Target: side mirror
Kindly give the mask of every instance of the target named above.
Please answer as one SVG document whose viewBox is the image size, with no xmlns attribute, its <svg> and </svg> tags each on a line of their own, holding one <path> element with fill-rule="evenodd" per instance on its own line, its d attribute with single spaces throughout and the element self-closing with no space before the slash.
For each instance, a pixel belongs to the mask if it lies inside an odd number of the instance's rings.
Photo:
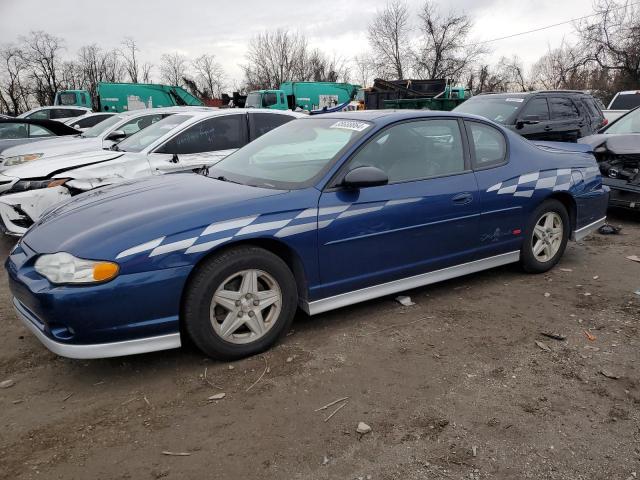
<svg viewBox="0 0 640 480">
<path fill-rule="evenodd" d="M 389 179 L 386 173 L 377 167 L 367 166 L 361 166 L 353 169 L 346 174 L 342 182 L 342 186 L 355 189 L 362 188 L 385 185 L 388 184 Z"/>
<path fill-rule="evenodd" d="M 119 141 L 125 138 L 126 138 L 127 134 L 124 131 L 120 130 L 115 130 L 111 132 L 105 137 L 105 140 L 115 141 Z"/>
</svg>

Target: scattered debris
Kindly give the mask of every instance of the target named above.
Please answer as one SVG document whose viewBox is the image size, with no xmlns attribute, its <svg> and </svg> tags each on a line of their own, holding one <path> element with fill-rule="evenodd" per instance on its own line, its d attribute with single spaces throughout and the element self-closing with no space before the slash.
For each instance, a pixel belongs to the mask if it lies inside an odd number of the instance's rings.
<svg viewBox="0 0 640 480">
<path fill-rule="evenodd" d="M 73 393 L 68 394 L 65 398 L 63 398 L 62 402 L 65 402 L 69 399 L 75 394 Z"/>
<path fill-rule="evenodd" d="M 345 401 L 344 403 L 339 406 L 327 417 L 324 420 L 325 423 L 329 421 L 334 415 L 348 404 L 348 401 Z"/>
<path fill-rule="evenodd" d="M 144 396 L 143 399 L 148 406 L 151 407 L 152 407 L 151 403 L 150 402 L 147 398 L 148 397 Z"/>
<path fill-rule="evenodd" d="M 473 457 L 476 457 L 477 455 L 477 446 L 472 446 L 472 453 Z"/>
<path fill-rule="evenodd" d="M 410 296 L 397 296 L 395 300 L 399 303 L 404 306 L 411 306 L 416 304 L 412 301 Z"/>
<path fill-rule="evenodd" d="M 15 400 L 11 403 L 15 405 L 18 404 L 22 403 L 25 401 L 21 399 L 16 399 L 18 400 Z"/>
<path fill-rule="evenodd" d="M 328 408 L 336 404 L 345 400 L 347 400 L 351 397 L 346 396 L 333 401 L 313 411 L 317 412 Z"/>
<path fill-rule="evenodd" d="M 293 361 L 293 357 L 289 357 L 286 359 L 286 363 L 291 363 Z"/>
<path fill-rule="evenodd" d="M 101 381 L 94 383 L 93 386 L 97 386 L 105 384 L 105 381 Z"/>
<path fill-rule="evenodd" d="M 536 340 L 535 343 L 539 348 L 545 351 L 549 352 L 553 351 L 552 350 L 548 345 L 543 342 Z"/>
<path fill-rule="evenodd" d="M 372 430 L 370 426 L 363 422 L 359 422 L 357 427 L 356 432 L 361 435 L 364 435 L 371 432 Z"/>
<path fill-rule="evenodd" d="M 589 292 L 584 292 L 583 295 L 586 296 L 590 296 L 593 295 Z"/>
<path fill-rule="evenodd" d="M 640 257 L 636 256 L 638 255 L 633 255 L 631 256 L 627 256 L 626 258 L 635 262 L 639 262 L 640 264 Z"/>
<path fill-rule="evenodd" d="M 573 272 L 573 270 L 569 268 L 560 268 L 560 271 L 565 272 Z"/>
<path fill-rule="evenodd" d="M 222 387 L 217 385 L 213 382 L 208 379 L 207 374 L 208 369 L 209 368 L 205 367 L 204 373 L 203 377 L 202 377 L 205 382 L 209 385 L 220 390 L 222 390 Z"/>
<path fill-rule="evenodd" d="M 329 463 L 329 460 L 327 456 L 325 455 L 323 458 L 322 464 L 320 465 L 325 466 Z"/>
<path fill-rule="evenodd" d="M 139 399 L 137 398 L 132 398 L 128 400 L 127 400 L 122 403 L 121 402 L 121 406 L 124 406 L 137 400 Z"/>
<path fill-rule="evenodd" d="M 621 232 L 621 227 L 617 227 L 609 224 L 605 224 L 598 229 L 598 232 L 603 235 L 619 234 L 620 230 Z"/>
<path fill-rule="evenodd" d="M 607 378 L 616 380 L 620 378 L 620 376 L 613 373 L 607 370 L 604 369 L 599 372 L 604 376 L 607 377 Z"/>
<path fill-rule="evenodd" d="M 568 338 L 566 336 L 558 333 L 546 332 L 540 332 L 540 334 L 546 337 L 556 340 L 560 341 L 564 341 Z"/>
<path fill-rule="evenodd" d="M 599 279 L 599 275 L 595 275 L 594 277 L 593 275 L 593 280 L 598 280 Z"/>
<path fill-rule="evenodd" d="M 639 289 L 633 293 L 636 295 L 639 295 L 640 297 L 640 289 Z"/>
<path fill-rule="evenodd" d="M 589 341 L 594 341 L 596 340 L 596 336 L 595 336 L 588 331 L 586 330 L 584 330 L 584 333 L 586 337 Z"/>
<path fill-rule="evenodd" d="M 0 382 L 0 389 L 6 389 L 14 386 L 15 385 L 15 381 L 11 379 L 10 379 Z"/>
<path fill-rule="evenodd" d="M 228 368 L 229 370 L 233 370 L 235 367 L 233 365 L 229 365 Z"/>
<path fill-rule="evenodd" d="M 265 362 L 265 367 L 262 373 L 258 379 L 251 385 L 244 391 L 247 392 L 252 388 L 259 383 L 264 376 L 269 370 L 269 368 L 266 357 L 264 356 L 263 355 L 264 364 Z"/>
<path fill-rule="evenodd" d="M 551 293 L 547 292 L 545 292 L 544 295 L 546 297 L 550 297 L 551 295 Z"/>
<path fill-rule="evenodd" d="M 209 397 L 208 398 L 209 401 L 221 400 L 226 397 L 226 393 L 222 392 L 221 393 L 215 394 Z"/>
<path fill-rule="evenodd" d="M 191 453 L 189 452 L 176 452 L 166 451 L 162 451 L 163 456 L 164 455 L 171 456 L 191 456 Z"/>
</svg>

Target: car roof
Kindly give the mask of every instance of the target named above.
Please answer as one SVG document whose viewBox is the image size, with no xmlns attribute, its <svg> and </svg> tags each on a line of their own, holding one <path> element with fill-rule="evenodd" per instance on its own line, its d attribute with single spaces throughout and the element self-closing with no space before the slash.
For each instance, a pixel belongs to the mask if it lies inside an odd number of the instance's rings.
<svg viewBox="0 0 640 480">
<path fill-rule="evenodd" d="M 458 112 L 402 109 L 400 110 L 387 109 L 383 110 L 367 110 L 327 113 L 309 116 L 308 117 L 313 119 L 318 118 L 326 119 L 357 120 L 368 121 L 376 123 L 387 123 L 404 120 L 404 119 L 436 117 L 456 117 L 481 118 L 474 115 L 469 115 Z"/>
<path fill-rule="evenodd" d="M 86 112 L 91 112 L 91 109 L 86 107 L 81 106 L 67 105 L 68 106 L 62 105 L 54 105 L 52 106 L 45 106 L 39 107 L 29 110 L 29 112 L 35 111 L 39 110 L 58 109 L 79 110 L 77 109 L 88 111 Z"/>
<path fill-rule="evenodd" d="M 13 123 L 20 123 L 40 126 L 45 128 L 57 135 L 64 135 L 79 134 L 80 132 L 65 124 L 56 120 L 40 119 L 9 118 L 0 118 L 0 124 Z"/>
<path fill-rule="evenodd" d="M 484 97 L 497 98 L 522 98 L 538 94 L 553 95 L 555 94 L 560 95 L 585 95 L 590 96 L 590 93 L 588 92 L 576 90 L 534 90 L 536 91 L 520 92 L 490 92 L 477 94 L 470 98 L 480 98 Z"/>
</svg>

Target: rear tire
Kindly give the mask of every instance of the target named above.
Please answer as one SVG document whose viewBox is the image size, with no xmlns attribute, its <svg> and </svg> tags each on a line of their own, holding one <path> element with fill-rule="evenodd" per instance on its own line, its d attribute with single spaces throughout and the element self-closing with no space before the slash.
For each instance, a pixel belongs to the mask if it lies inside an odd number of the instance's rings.
<svg viewBox="0 0 640 480">
<path fill-rule="evenodd" d="M 557 264 L 564 253 L 571 229 L 569 215 L 564 205 L 557 200 L 549 199 L 538 206 L 531 216 L 525 232 L 523 244 L 521 248 L 520 261 L 524 271 L 531 273 L 542 273 L 547 271 Z"/>
<path fill-rule="evenodd" d="M 297 287 L 295 279 L 285 262 L 273 253 L 258 247 L 245 246 L 230 249 L 205 261 L 195 272 L 186 289 L 183 311 L 184 326 L 189 336 L 199 349 L 209 356 L 222 360 L 234 360 L 260 353 L 270 347 L 289 329 L 297 309 Z"/>
</svg>

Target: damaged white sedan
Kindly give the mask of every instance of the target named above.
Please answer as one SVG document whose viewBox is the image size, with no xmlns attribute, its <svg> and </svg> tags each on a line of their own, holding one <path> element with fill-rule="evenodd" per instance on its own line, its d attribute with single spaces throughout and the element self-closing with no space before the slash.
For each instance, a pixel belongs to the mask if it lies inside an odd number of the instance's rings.
<svg viewBox="0 0 640 480">
<path fill-rule="evenodd" d="M 73 196 L 99 187 L 150 176 L 175 172 L 205 169 L 215 164 L 234 151 L 270 130 L 304 115 L 289 111 L 232 109 L 199 109 L 174 114 L 131 136 L 108 150 L 54 156 L 7 169 L 0 174 L 0 231 L 10 235 L 20 236 L 48 210 Z"/>
</svg>

